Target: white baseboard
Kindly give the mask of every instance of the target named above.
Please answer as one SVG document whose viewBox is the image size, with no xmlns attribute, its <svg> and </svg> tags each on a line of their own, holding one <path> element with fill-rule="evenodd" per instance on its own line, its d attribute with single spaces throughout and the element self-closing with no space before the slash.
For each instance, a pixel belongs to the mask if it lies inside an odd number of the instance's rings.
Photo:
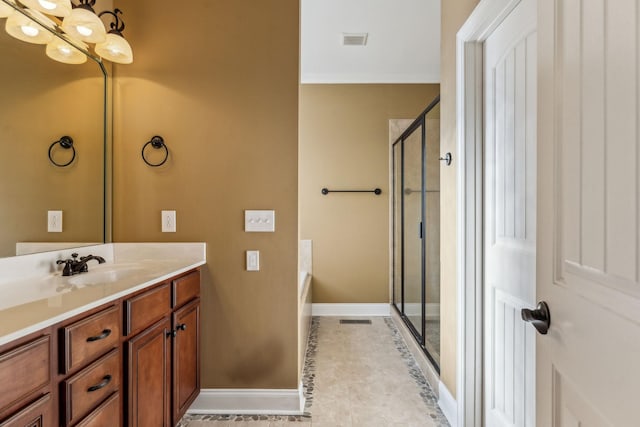
<svg viewBox="0 0 640 427">
<path fill-rule="evenodd" d="M 199 395 L 186 413 L 193 414 L 223 414 L 254 415 L 258 414 L 271 415 L 300 415 L 304 413 L 305 400 L 301 383 L 299 389 L 202 389 Z"/>
<path fill-rule="evenodd" d="M 439 382 L 439 398 L 438 403 L 443 413 L 449 422 L 450 426 L 457 426 L 457 403 L 455 399 L 451 394 L 443 382 Z"/>
<path fill-rule="evenodd" d="M 312 315 L 315 316 L 390 316 L 390 304 L 386 303 L 312 303 Z"/>
</svg>

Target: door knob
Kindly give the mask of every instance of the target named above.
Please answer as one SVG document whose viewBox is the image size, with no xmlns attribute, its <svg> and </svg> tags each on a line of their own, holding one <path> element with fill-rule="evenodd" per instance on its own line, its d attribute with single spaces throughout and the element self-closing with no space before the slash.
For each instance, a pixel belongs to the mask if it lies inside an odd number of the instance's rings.
<svg viewBox="0 0 640 427">
<path fill-rule="evenodd" d="M 532 310 L 524 308 L 521 311 L 521 316 L 524 321 L 532 324 L 540 334 L 546 335 L 550 326 L 550 313 L 549 308 L 546 302 L 542 301 L 538 303 L 538 304 L 535 310 Z"/>
</svg>

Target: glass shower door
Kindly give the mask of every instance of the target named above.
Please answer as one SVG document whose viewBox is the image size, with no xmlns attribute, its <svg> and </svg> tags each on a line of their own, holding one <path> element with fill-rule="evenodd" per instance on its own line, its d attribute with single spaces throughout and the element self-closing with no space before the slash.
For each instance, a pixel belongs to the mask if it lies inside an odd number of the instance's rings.
<svg viewBox="0 0 640 427">
<path fill-rule="evenodd" d="M 403 186 L 402 190 L 403 210 L 403 255 L 404 313 L 418 337 L 424 337 L 423 324 L 423 261 L 422 226 L 423 200 L 422 196 L 423 178 L 423 125 L 419 124 L 403 141 Z"/>
<path fill-rule="evenodd" d="M 392 152 L 393 202 L 393 304 L 438 373 L 440 356 L 440 139 L 440 113 L 439 98 L 436 98 L 430 105 L 394 143 Z"/>
<path fill-rule="evenodd" d="M 425 171 L 424 236 L 425 287 L 424 304 L 424 345 L 434 362 L 439 366 L 440 354 L 440 163 L 440 105 L 436 104 L 425 116 L 424 124 L 425 132 Z"/>
</svg>

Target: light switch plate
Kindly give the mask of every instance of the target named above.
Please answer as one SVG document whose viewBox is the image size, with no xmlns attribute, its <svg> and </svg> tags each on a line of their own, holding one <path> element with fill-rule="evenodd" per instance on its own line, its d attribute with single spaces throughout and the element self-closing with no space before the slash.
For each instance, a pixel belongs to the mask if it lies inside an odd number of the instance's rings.
<svg viewBox="0 0 640 427">
<path fill-rule="evenodd" d="M 260 267 L 259 266 L 259 251 L 255 250 L 249 250 L 247 251 L 246 252 L 246 270 L 249 271 L 259 271 Z"/>
<path fill-rule="evenodd" d="M 59 210 L 54 211 L 50 210 L 48 213 L 48 219 L 47 228 L 48 232 L 63 232 L 62 225 L 63 215 L 63 211 Z"/>
<path fill-rule="evenodd" d="M 275 210 L 245 210 L 245 232 L 275 232 Z"/>
<path fill-rule="evenodd" d="M 176 232 L 176 210 L 162 210 L 161 213 L 162 228 L 162 232 Z"/>
</svg>

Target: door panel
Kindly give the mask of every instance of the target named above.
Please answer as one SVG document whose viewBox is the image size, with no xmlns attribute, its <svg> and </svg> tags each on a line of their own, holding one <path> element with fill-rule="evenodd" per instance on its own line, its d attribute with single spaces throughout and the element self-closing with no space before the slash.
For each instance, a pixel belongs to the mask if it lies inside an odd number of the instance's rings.
<svg viewBox="0 0 640 427">
<path fill-rule="evenodd" d="M 419 335 L 422 345 L 423 335 L 423 248 L 421 234 L 423 214 L 422 202 L 423 184 L 423 126 L 421 125 L 403 140 L 403 209 L 404 231 L 403 237 L 404 253 L 404 309 L 407 317 Z"/>
<path fill-rule="evenodd" d="M 402 164 L 402 143 L 398 142 L 393 145 L 393 302 L 400 312 L 403 312 L 402 279 L 402 262 L 403 258 L 402 245 Z"/>
<path fill-rule="evenodd" d="M 539 252 L 537 297 L 548 302 L 551 313 L 551 328 L 548 335 L 538 337 L 537 382 L 537 415 L 540 425 L 559 426 L 637 426 L 640 413 L 635 397 L 640 379 L 640 276 L 640 187 L 638 135 L 640 109 L 638 52 L 640 45 L 638 29 L 640 6 L 635 0 L 558 0 L 554 2 L 540 2 L 539 97 L 548 101 L 539 110 L 539 215 L 548 218 L 538 230 Z"/>
<path fill-rule="evenodd" d="M 533 328 L 525 324 L 520 315 L 521 309 L 535 305 L 536 219 L 536 22 L 536 0 L 523 0 L 488 37 L 485 43 L 485 162 L 484 227 L 485 349 L 484 353 L 485 409 L 485 426 L 534 426 L 535 354 L 535 334 Z"/>
</svg>

